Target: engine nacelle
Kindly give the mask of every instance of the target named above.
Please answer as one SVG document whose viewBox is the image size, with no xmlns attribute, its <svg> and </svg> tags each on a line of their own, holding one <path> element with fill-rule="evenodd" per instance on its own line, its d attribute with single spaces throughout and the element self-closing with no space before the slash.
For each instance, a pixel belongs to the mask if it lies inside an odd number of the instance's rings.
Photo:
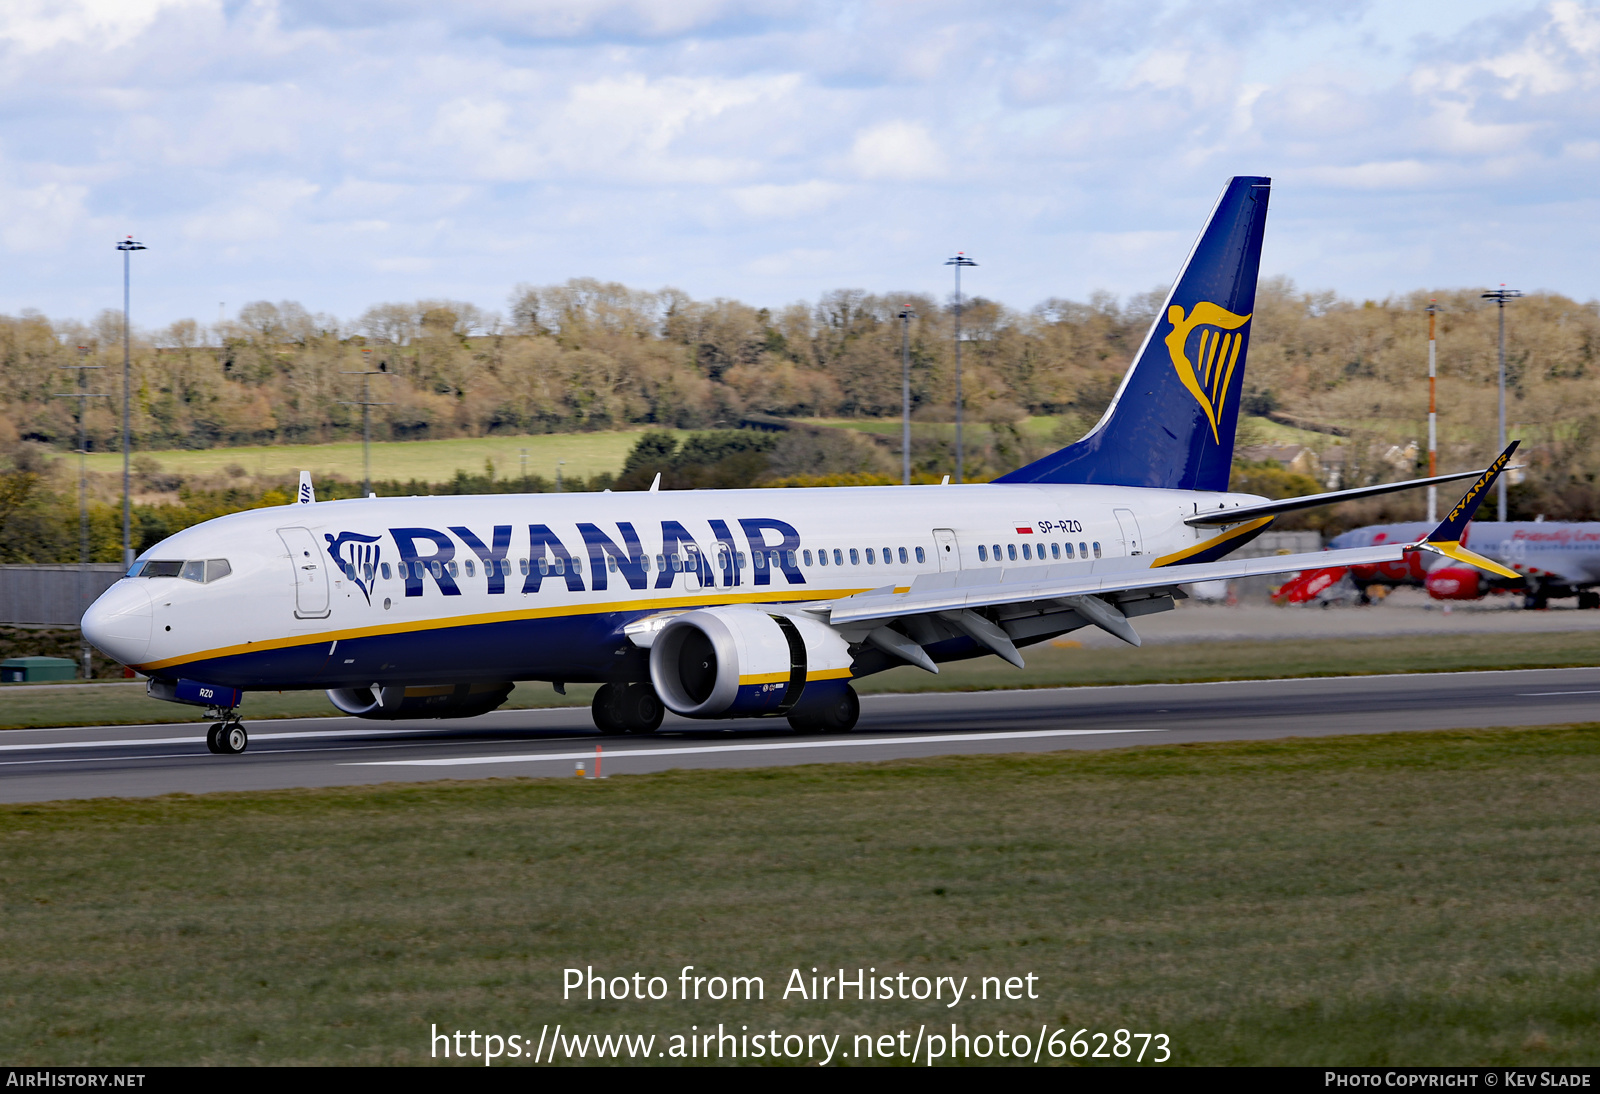
<svg viewBox="0 0 1600 1094">
<path fill-rule="evenodd" d="M 474 684 L 408 686 L 397 685 L 332 689 L 327 691 L 328 697 L 338 709 L 348 714 L 367 719 L 390 720 L 473 717 L 494 710 L 504 702 L 514 687 L 513 683 L 478 683 Z"/>
<path fill-rule="evenodd" d="M 1429 572 L 1425 580 L 1426 589 L 1432 598 L 1442 600 L 1475 600 L 1484 595 L 1480 572 L 1476 568 L 1464 566 L 1441 566 Z"/>
<path fill-rule="evenodd" d="M 744 717 L 788 713 L 805 697 L 816 700 L 821 692 L 841 689 L 849 678 L 852 659 L 846 641 L 823 622 L 804 614 L 778 615 L 753 606 L 736 605 L 692 611 L 668 620 L 651 644 L 649 664 L 652 683 L 666 707 L 680 716 L 695 718 Z"/>
</svg>

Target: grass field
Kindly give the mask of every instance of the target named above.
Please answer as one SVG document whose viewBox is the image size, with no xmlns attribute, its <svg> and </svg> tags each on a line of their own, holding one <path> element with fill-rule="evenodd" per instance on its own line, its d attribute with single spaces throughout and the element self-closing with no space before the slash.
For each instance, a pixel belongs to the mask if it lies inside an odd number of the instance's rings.
<svg viewBox="0 0 1600 1094">
<path fill-rule="evenodd" d="M 602 472 L 619 472 L 640 431 L 615 431 L 372 443 L 372 472 L 374 479 L 448 481 L 459 468 L 481 475 L 487 460 L 493 461 L 498 477 L 520 477 L 522 472 L 521 450 L 527 449 L 527 474 L 554 479 L 558 460 L 565 460 L 563 475 L 587 477 Z M 236 464 L 255 476 L 294 476 L 302 469 L 358 481 L 362 476 L 362 444 L 358 441 L 318 445 L 294 445 L 138 452 L 157 461 L 165 471 L 209 475 Z M 91 454 L 88 459 L 90 471 L 121 474 L 121 457 L 118 453 Z"/>
<path fill-rule="evenodd" d="M 1600 892 L 1600 725 L 1222 744 L 572 780 L 495 781 L 0 806 L 0 1045 L 9 1064 L 425 1063 L 431 1027 L 531 1036 L 560 1022 L 565 1033 L 676 1034 L 712 1030 L 841 1035 L 842 1064 L 859 1063 L 854 1036 L 944 1031 L 1126 1030 L 1167 1034 L 1176 1064 L 1593 1064 L 1600 1055 L 1600 937 L 1592 923 Z M 784 1002 L 790 969 L 940 976 L 1036 977 L 1036 1000 Z M 665 977 L 675 998 L 684 964 L 702 975 L 762 977 L 764 1002 L 561 1001 L 563 968 Z"/>
<path fill-rule="evenodd" d="M 1430 636 L 1426 641 L 1411 637 L 1147 645 L 1141 648 L 1089 649 L 1045 644 L 1024 650 L 1029 667 L 1019 670 L 993 657 L 945 665 L 937 677 L 909 666 L 866 678 L 855 684 L 861 693 L 937 691 L 1149 683 L 1487 669 L 1564 667 L 1600 664 L 1600 634 L 1574 632 L 1520 635 L 1513 641 L 1498 635 Z M 63 684 L 44 689 L 10 690 L 0 685 L 0 729 L 64 725 L 129 724 L 200 719 L 200 710 L 147 699 L 141 685 L 83 686 Z M 248 694 L 242 710 L 246 720 L 338 714 L 321 691 Z M 571 684 L 566 697 L 556 695 L 547 683 L 523 683 L 512 693 L 506 709 L 589 704 L 594 688 Z"/>
<path fill-rule="evenodd" d="M 372 472 L 374 479 L 449 481 L 458 469 L 481 474 L 487 460 L 494 463 L 498 477 L 519 477 L 522 473 L 522 449 L 527 449 L 527 473 L 554 479 L 558 460 L 565 460 L 563 474 L 586 477 L 603 472 L 618 473 L 641 430 L 372 443 Z M 362 476 L 362 446 L 358 441 L 328 444 L 260 446 L 195 450 L 160 450 L 137 453 L 154 459 L 166 472 L 213 475 L 234 464 L 259 477 L 294 477 L 301 469 L 357 480 Z M 899 419 L 803 419 L 799 421 L 899 438 Z M 1313 435 L 1261 418 L 1250 418 L 1240 427 L 1265 440 L 1298 442 Z M 1024 419 L 1022 430 L 1035 439 L 1048 440 L 1060 420 L 1049 415 Z M 88 458 L 89 470 L 102 474 L 121 474 L 121 456 L 117 453 L 92 453 Z M 913 426 L 918 436 L 954 436 L 953 423 L 917 423 Z M 970 429 L 988 430 L 982 423 L 970 423 Z M 670 430 L 681 437 L 689 431 Z"/>
</svg>

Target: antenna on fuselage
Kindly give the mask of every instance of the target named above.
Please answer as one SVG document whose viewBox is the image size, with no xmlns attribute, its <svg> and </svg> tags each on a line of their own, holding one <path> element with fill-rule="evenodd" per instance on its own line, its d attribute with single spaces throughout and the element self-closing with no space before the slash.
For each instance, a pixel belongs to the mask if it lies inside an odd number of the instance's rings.
<svg viewBox="0 0 1600 1094">
<path fill-rule="evenodd" d="M 651 485 L 648 489 L 648 492 L 654 493 L 659 491 L 661 480 L 661 473 L 657 472 Z"/>
<path fill-rule="evenodd" d="M 310 471 L 301 470 L 299 474 L 299 482 L 297 498 L 297 504 L 311 504 L 315 502 L 314 489 Z"/>
</svg>

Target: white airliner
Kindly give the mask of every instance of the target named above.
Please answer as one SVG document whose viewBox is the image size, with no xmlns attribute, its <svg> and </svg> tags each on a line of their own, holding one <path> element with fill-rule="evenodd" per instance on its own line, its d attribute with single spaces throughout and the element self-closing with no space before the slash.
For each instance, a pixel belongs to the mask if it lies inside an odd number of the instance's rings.
<svg viewBox="0 0 1600 1094">
<path fill-rule="evenodd" d="M 1419 549 L 1508 575 L 1509 571 L 1460 547 L 1461 530 L 1516 445 L 1484 471 L 1277 501 L 1227 491 L 1270 184 L 1264 177 L 1230 179 L 1105 416 L 1083 440 L 988 484 L 796 490 L 785 489 L 377 498 L 316 503 L 305 480 L 297 504 L 224 516 L 178 533 L 150 549 L 83 616 L 84 634 L 107 655 L 148 675 L 151 696 L 210 708 L 212 752 L 241 753 L 249 740 L 238 713 L 248 690 L 326 689 L 336 708 L 364 718 L 467 717 L 499 707 L 517 681 L 600 682 L 592 713 L 602 732 L 653 732 L 667 709 L 700 720 L 783 714 L 796 729 L 842 731 L 854 727 L 860 707 L 850 680 L 908 663 L 936 673 L 941 662 L 992 654 L 1022 666 L 1021 648 L 1091 624 L 1137 646 L 1132 619 L 1171 608 L 1188 582 L 1398 560 Z M 1417 542 L 1251 560 L 1219 561 L 1285 511 L 1476 475 L 1477 480 L 1446 521 Z"/>
</svg>

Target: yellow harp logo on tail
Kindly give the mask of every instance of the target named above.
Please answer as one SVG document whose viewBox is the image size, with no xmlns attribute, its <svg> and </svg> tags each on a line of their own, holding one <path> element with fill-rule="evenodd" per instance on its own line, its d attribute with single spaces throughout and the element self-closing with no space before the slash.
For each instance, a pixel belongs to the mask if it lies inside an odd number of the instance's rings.
<svg viewBox="0 0 1600 1094">
<path fill-rule="evenodd" d="M 1242 329 L 1249 321 L 1252 315 L 1239 316 L 1211 302 L 1202 301 L 1194 306 L 1186 319 L 1182 306 L 1173 305 L 1168 307 L 1168 319 L 1174 329 L 1164 338 L 1172 362 L 1182 383 L 1194 397 L 1207 416 L 1216 441 L 1220 445 L 1219 424 L 1232 375 L 1241 353 L 1245 335 Z M 1196 357 L 1192 362 L 1188 354 L 1191 336 L 1199 331 L 1193 346 Z"/>
</svg>

